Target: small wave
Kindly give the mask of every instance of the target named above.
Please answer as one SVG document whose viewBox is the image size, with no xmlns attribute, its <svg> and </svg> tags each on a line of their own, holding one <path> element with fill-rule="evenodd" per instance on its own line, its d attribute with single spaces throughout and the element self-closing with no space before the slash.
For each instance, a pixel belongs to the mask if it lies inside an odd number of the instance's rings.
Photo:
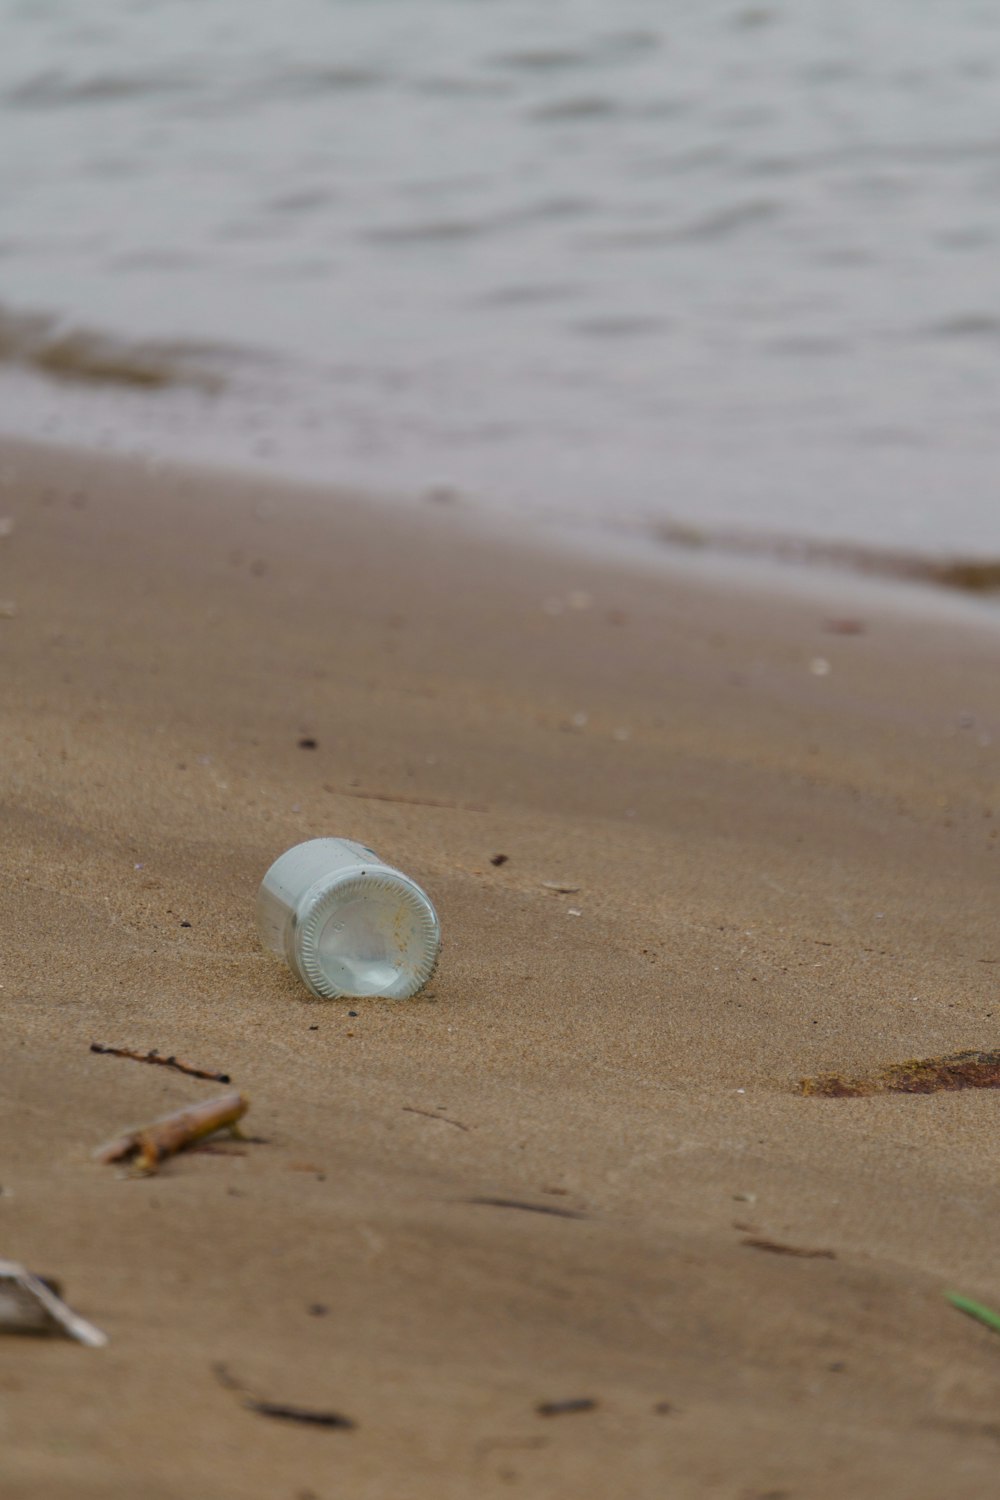
<svg viewBox="0 0 1000 1500">
<path fill-rule="evenodd" d="M 294 214 L 307 213 L 326 208 L 334 201 L 334 193 L 327 187 L 299 188 L 292 188 L 272 198 L 267 204 L 268 210 L 282 214 Z"/>
<path fill-rule="evenodd" d="M 303 63 L 277 69 L 253 79 L 244 91 L 246 97 L 255 103 L 266 102 L 273 99 L 300 99 L 333 94 L 361 92 L 381 87 L 389 81 L 388 75 L 381 70 L 363 65 L 339 65 Z"/>
<path fill-rule="evenodd" d="M 1000 592 L 1000 559 L 952 558 L 936 564 L 928 562 L 923 576 L 934 582 L 953 588 L 975 593 L 991 593 Z"/>
<path fill-rule="evenodd" d="M 641 55 L 658 50 L 661 44 L 661 37 L 657 31 L 646 28 L 635 28 L 612 33 L 603 38 L 601 45 L 604 52 L 616 57 Z"/>
<path fill-rule="evenodd" d="M 516 86 L 513 82 L 494 78 L 462 77 L 451 75 L 431 74 L 413 79 L 410 86 L 414 92 L 441 98 L 504 98 L 510 96 Z"/>
<path fill-rule="evenodd" d="M 591 46 L 580 48 L 559 46 L 514 49 L 494 55 L 488 60 L 492 65 L 528 73 L 545 74 L 614 63 L 651 53 L 659 48 L 661 39 L 657 32 L 649 29 L 633 29 L 614 32 L 595 38 Z"/>
<path fill-rule="evenodd" d="M 212 113 L 224 112 L 248 102 L 256 105 L 341 94 L 353 94 L 381 87 L 391 80 L 384 71 L 364 65 L 305 63 L 269 68 L 240 83 L 213 78 L 191 67 L 143 73 L 108 72 L 78 76 L 59 69 L 48 69 L 21 80 L 6 91 L 2 102 L 17 109 L 40 110 L 109 105 L 182 94 L 203 96 L 187 106 Z"/>
<path fill-rule="evenodd" d="M 772 354 L 797 358 L 822 358 L 841 355 L 850 348 L 849 341 L 844 338 L 829 335 L 800 333 L 775 338 L 768 341 L 765 347 Z"/>
<path fill-rule="evenodd" d="M 655 524 L 650 530 L 654 539 L 672 548 L 704 550 L 732 556 L 752 557 L 840 569 L 879 578 L 925 583 L 973 594 L 988 595 L 1000 593 L 1000 558 L 955 555 L 937 558 L 916 552 L 895 551 L 856 544 L 785 535 L 748 532 L 723 528 L 712 530 L 670 521 Z"/>
<path fill-rule="evenodd" d="M 516 283 L 500 287 L 474 300 L 472 305 L 487 307 L 530 307 L 562 302 L 578 296 L 584 289 L 580 283 L 564 282 L 552 283 Z"/>
<path fill-rule="evenodd" d="M 635 103 L 630 106 L 630 113 L 636 120 L 675 120 L 691 114 L 696 110 L 696 102 L 688 97 L 676 97 L 669 96 L 649 99 L 643 102 Z"/>
<path fill-rule="evenodd" d="M 552 47 L 514 50 L 498 54 L 489 60 L 493 65 L 524 72 L 547 73 L 587 66 L 591 60 L 590 55 L 584 50 Z"/>
<path fill-rule="evenodd" d="M 384 245 L 458 242 L 477 238 L 495 226 L 485 220 L 441 219 L 436 220 L 372 227 L 361 232 L 361 238 L 371 243 Z"/>
<path fill-rule="evenodd" d="M 115 270 L 140 273 L 148 271 L 164 271 L 170 273 L 189 270 L 203 264 L 203 258 L 195 253 L 178 249 L 163 247 L 124 251 L 109 258 L 108 264 Z"/>
<path fill-rule="evenodd" d="M 578 237 L 577 244 L 583 248 L 606 250 L 641 250 L 691 242 L 706 242 L 723 241 L 767 224 L 780 217 L 783 210 L 779 203 L 769 200 L 751 200 L 704 216 L 692 222 L 682 225 L 657 223 L 624 227 L 619 229 L 595 231 Z"/>
<path fill-rule="evenodd" d="M 734 29 L 741 30 L 752 30 L 764 28 L 775 24 L 780 18 L 779 14 L 772 6 L 745 6 L 734 13 L 731 19 L 731 24 Z"/>
<path fill-rule="evenodd" d="M 971 312 L 952 316 L 926 326 L 919 331 L 918 336 L 926 338 L 945 340 L 985 340 L 994 341 L 1000 338 L 1000 317 L 990 313 Z"/>
<path fill-rule="evenodd" d="M 941 231 L 934 237 L 936 244 L 946 249 L 962 252 L 977 251 L 994 245 L 997 237 L 994 229 L 981 224 L 976 224 L 963 227 L 951 228 Z"/>
<path fill-rule="evenodd" d="M 610 340 L 628 339 L 647 336 L 661 331 L 666 326 L 663 319 L 653 316 L 606 315 L 580 319 L 571 325 L 574 332 L 583 337 Z"/>
<path fill-rule="evenodd" d="M 808 86 L 842 84 L 856 78 L 860 71 L 856 64 L 844 58 L 832 57 L 809 63 L 798 69 L 798 77 Z"/>
<path fill-rule="evenodd" d="M 46 70 L 16 84 L 4 94 L 6 104 L 23 109 L 45 109 L 110 104 L 158 95 L 187 92 L 197 85 L 193 75 L 181 72 L 140 75 L 107 73 L 75 78 L 60 70 Z"/>
<path fill-rule="evenodd" d="M 813 168 L 815 164 L 814 160 L 804 154 L 799 156 L 777 153 L 770 153 L 744 159 L 740 169 L 743 175 L 757 177 L 786 177 L 804 172 Z"/>
<path fill-rule="evenodd" d="M 607 97 L 594 95 L 565 98 L 538 106 L 529 112 L 529 118 L 545 123 L 581 120 L 604 120 L 619 113 L 619 106 L 615 101 Z"/>
<path fill-rule="evenodd" d="M 857 428 L 854 435 L 859 443 L 866 447 L 878 449 L 910 449 L 925 446 L 927 439 L 927 434 L 925 429 L 898 423 L 884 422 L 885 423 L 866 424 Z"/>
<path fill-rule="evenodd" d="M 581 249 L 604 251 L 612 250 L 639 251 L 663 247 L 675 243 L 678 237 L 674 228 L 653 226 L 644 228 L 591 232 L 577 237 L 576 244 Z"/>
<path fill-rule="evenodd" d="M 1000 138 L 994 134 L 987 137 L 958 140 L 930 140 L 884 143 L 870 143 L 865 150 L 866 158 L 876 160 L 915 163 L 922 169 L 938 165 L 959 164 L 981 160 L 993 164 L 1000 149 Z"/>
<path fill-rule="evenodd" d="M 736 204 L 701 217 L 677 231 L 677 239 L 700 241 L 714 241 L 728 239 L 743 232 L 773 221 L 781 215 L 782 209 L 780 204 L 772 200 L 758 199 Z"/>
<path fill-rule="evenodd" d="M 598 206 L 592 198 L 568 194 L 558 195 L 554 194 L 515 208 L 496 216 L 495 222 L 498 227 L 564 220 L 575 220 L 592 214 Z"/>
<path fill-rule="evenodd" d="M 561 220 L 570 221 L 585 217 L 593 212 L 595 205 L 591 199 L 568 195 L 554 195 L 477 218 L 451 217 L 430 218 L 398 223 L 371 226 L 360 231 L 360 238 L 374 244 L 397 245 L 458 242 L 516 230 L 524 226 Z"/>
<path fill-rule="evenodd" d="M 67 327 L 61 318 L 49 314 L 16 312 L 0 308 L 0 361 L 30 368 L 52 378 L 87 383 L 103 383 L 150 389 L 184 385 L 215 393 L 225 383 L 218 372 L 199 366 L 199 361 L 224 352 L 212 346 L 178 342 L 127 341 L 91 329 Z"/>
</svg>

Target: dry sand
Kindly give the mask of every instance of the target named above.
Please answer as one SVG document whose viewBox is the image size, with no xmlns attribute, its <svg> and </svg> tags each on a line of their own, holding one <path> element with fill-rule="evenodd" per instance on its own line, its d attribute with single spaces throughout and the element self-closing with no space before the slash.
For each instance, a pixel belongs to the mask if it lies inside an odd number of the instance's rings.
<svg viewBox="0 0 1000 1500">
<path fill-rule="evenodd" d="M 1000 697 L 995 630 L 895 613 L 872 596 L 862 635 L 831 633 L 836 597 L 786 597 L 527 552 L 478 532 L 456 506 L 374 511 L 360 501 L 6 446 L 0 508 L 15 524 L 0 546 L 2 713 L 3 1064 L 0 1253 L 63 1280 L 71 1304 L 111 1335 L 106 1351 L 29 1338 L 0 1338 L 0 1495 L 48 1500 L 399 1500 L 477 1496 L 586 1497 L 979 1497 L 995 1492 L 1000 1433 L 1000 1339 L 947 1307 L 945 1286 L 998 1303 L 995 1093 L 827 1100 L 796 1095 L 801 1075 L 996 1043 Z M 316 1002 L 258 948 L 252 923 L 255 888 L 268 862 L 293 842 L 327 833 L 362 839 L 427 885 L 447 936 L 437 978 L 412 1002 Z M 91 1150 L 119 1129 L 210 1094 L 214 1085 L 88 1050 L 92 1042 L 161 1050 L 227 1073 L 252 1099 L 246 1127 L 267 1142 L 185 1155 L 146 1181 L 92 1163 Z M 212 1371 L 219 1362 L 253 1396 L 349 1415 L 354 1431 L 313 1429 L 254 1414 Z M 756 1236 L 833 1256 L 782 1256 L 745 1244 Z M 579 1398 L 597 1406 L 546 1418 L 537 1403 Z"/>
</svg>

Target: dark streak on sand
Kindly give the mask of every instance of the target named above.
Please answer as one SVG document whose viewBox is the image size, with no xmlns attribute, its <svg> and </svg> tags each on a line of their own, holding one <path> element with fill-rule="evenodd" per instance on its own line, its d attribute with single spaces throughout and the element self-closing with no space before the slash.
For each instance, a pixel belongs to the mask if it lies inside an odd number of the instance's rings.
<svg viewBox="0 0 1000 1500">
<path fill-rule="evenodd" d="M 358 790 L 325 786 L 327 792 L 356 799 L 425 807 L 484 813 L 489 810 L 486 805 L 472 802 L 465 803 L 441 799 L 416 797 L 410 795 Z"/>
<path fill-rule="evenodd" d="M 241 1397 L 244 1408 L 258 1414 L 279 1420 L 328 1429 L 354 1429 L 357 1425 L 352 1419 L 333 1411 L 301 1407 L 286 1403 L 278 1403 L 257 1398 L 232 1374 L 224 1363 L 218 1362 L 212 1365 L 212 1371 L 219 1384 L 225 1389 L 232 1391 Z"/>
<path fill-rule="evenodd" d="M 506 1208 L 571 1219 L 582 1220 L 588 1216 L 583 1212 L 550 1205 L 544 1205 L 502 1197 L 486 1196 L 478 1196 L 465 1200 L 468 1204 Z"/>
<path fill-rule="evenodd" d="M 760 1237 L 750 1236 L 741 1241 L 744 1246 L 780 1255 L 812 1259 L 836 1259 L 836 1254 L 833 1250 L 798 1247 Z"/>
<path fill-rule="evenodd" d="M 419 1115 L 451 1125 L 465 1132 L 469 1131 L 471 1127 L 455 1119 L 430 1111 L 410 1106 L 402 1106 L 403 1111 Z"/>
<path fill-rule="evenodd" d="M 597 1402 L 591 1398 L 569 1398 L 561 1400 L 540 1403 L 536 1408 L 537 1414 L 547 1417 L 591 1411 L 597 1408 Z"/>
<path fill-rule="evenodd" d="M 267 1402 L 248 1398 L 243 1401 L 245 1408 L 258 1414 L 276 1419 L 330 1429 L 334 1428 L 350 1430 L 356 1428 L 354 1421 L 338 1413 L 304 1408 L 278 1403 Z"/>
<path fill-rule="evenodd" d="M 915 1059 L 888 1065 L 871 1073 L 848 1078 L 834 1073 L 800 1079 L 799 1094 L 830 1098 L 863 1097 L 889 1092 L 920 1094 L 980 1088 L 1000 1088 L 1000 1050 L 991 1052 L 970 1050 L 938 1057 Z"/>
</svg>

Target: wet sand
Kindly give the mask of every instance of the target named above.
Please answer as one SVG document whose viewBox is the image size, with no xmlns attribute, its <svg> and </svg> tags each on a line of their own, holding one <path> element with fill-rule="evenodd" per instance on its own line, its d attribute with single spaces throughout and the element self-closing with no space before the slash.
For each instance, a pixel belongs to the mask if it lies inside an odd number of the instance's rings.
<svg viewBox="0 0 1000 1500">
<path fill-rule="evenodd" d="M 799 1078 L 995 1044 L 998 1035 L 996 886 L 1000 712 L 996 631 L 837 599 L 836 588 L 796 597 L 518 550 L 442 504 L 396 512 L 337 497 L 7 446 L 2 457 L 0 565 L 2 708 L 3 1073 L 0 1253 L 62 1281 L 71 1304 L 111 1335 L 103 1352 L 53 1340 L 0 1338 L 0 1492 L 34 1500 L 374 1500 L 521 1493 L 535 1497 L 982 1497 L 996 1484 L 1000 1342 L 943 1301 L 948 1286 L 997 1305 L 994 1092 L 840 1099 L 800 1097 Z M 436 978 L 411 1002 L 316 1002 L 257 946 L 254 892 L 267 863 L 293 842 L 324 833 L 359 838 L 423 882 L 438 904 L 446 940 Z M 91 1162 L 91 1150 L 122 1128 L 209 1095 L 218 1085 L 89 1050 L 91 1042 L 159 1051 L 226 1074 L 252 1098 L 245 1128 L 262 1141 L 190 1153 L 143 1181 Z M 347 1415 L 353 1431 L 308 1427 L 248 1410 L 244 1396 Z M 539 1404 L 585 1400 L 594 1407 L 540 1415 Z M 751 1239 L 829 1255 L 777 1254 Z"/>
</svg>

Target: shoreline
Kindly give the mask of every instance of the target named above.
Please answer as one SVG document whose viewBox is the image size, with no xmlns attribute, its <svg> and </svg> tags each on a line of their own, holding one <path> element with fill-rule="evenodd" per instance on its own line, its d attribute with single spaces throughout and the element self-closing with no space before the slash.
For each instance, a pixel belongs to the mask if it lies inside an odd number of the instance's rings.
<svg viewBox="0 0 1000 1500">
<path fill-rule="evenodd" d="M 523 547 L 446 504 L 394 509 L 271 482 L 4 444 L 0 576 L 4 762 L 2 1006 L 12 1087 L 3 1092 L 2 1253 L 63 1282 L 70 1305 L 110 1334 L 108 1350 L 0 1337 L 5 1495 L 251 1499 L 348 1489 L 356 1496 L 546 1495 L 765 1494 L 978 1498 L 995 1470 L 995 1349 L 943 1301 L 945 1285 L 995 1305 L 994 1188 L 981 1173 L 996 1131 L 993 1093 L 803 1099 L 798 1080 L 993 1045 L 1000 713 L 995 630 L 975 611 L 914 616 L 861 584 L 784 593 Z M 426 886 L 440 911 L 445 947 L 430 989 L 411 1002 L 315 1002 L 258 947 L 251 923 L 255 888 L 273 856 L 317 832 L 361 839 Z M 150 1182 L 123 1181 L 88 1158 L 114 1132 L 206 1095 L 212 1085 L 88 1050 L 95 1043 L 174 1055 L 227 1074 L 252 1099 L 246 1127 L 264 1143 L 181 1156 Z M 251 1412 L 211 1372 L 220 1363 L 259 1400 L 345 1412 L 356 1431 L 306 1432 Z M 596 1405 L 547 1418 L 538 1406 L 577 1399 Z"/>
<path fill-rule="evenodd" d="M 136 465 L 143 477 L 166 473 L 195 482 L 202 478 L 290 494 L 340 505 L 348 497 L 371 506 L 398 510 L 443 508 L 461 516 L 463 523 L 522 549 L 580 556 L 626 569 L 699 576 L 713 586 L 735 583 L 737 587 L 774 589 L 783 594 L 811 586 L 838 594 L 850 580 L 860 581 L 919 614 L 922 607 L 934 610 L 933 596 L 967 600 L 986 613 L 995 612 L 1000 593 L 1000 556 L 966 547 L 943 547 L 931 550 L 784 530 L 651 516 L 624 521 L 499 505 L 445 482 L 406 491 L 397 481 L 380 488 L 355 480 L 327 482 L 319 476 L 319 461 L 301 471 L 294 465 L 199 449 L 177 460 L 149 451 L 137 431 L 131 443 L 121 448 L 89 448 L 78 438 L 36 437 L 0 432 L 0 452 L 62 455 L 66 463 L 95 461 Z M 110 379 L 107 393 L 111 401 L 147 395 L 141 383 L 136 393 Z M 86 427 L 101 426 L 94 411 Z M 193 413 L 178 413 L 182 427 Z"/>
<path fill-rule="evenodd" d="M 0 434 L 0 487 L 5 473 L 51 461 L 69 466 L 126 467 L 140 484 L 165 480 L 174 498 L 186 488 L 205 482 L 223 491 L 238 489 L 269 496 L 284 495 L 284 504 L 317 513 L 346 506 L 380 514 L 443 514 L 461 529 L 510 551 L 579 561 L 621 574 L 652 576 L 679 585 L 751 595 L 775 593 L 779 598 L 826 597 L 832 608 L 854 597 L 858 606 L 954 620 L 990 630 L 1000 625 L 1000 561 L 986 553 L 895 551 L 874 544 L 665 519 L 621 523 L 496 508 L 449 485 L 434 485 L 408 493 L 391 487 L 381 491 L 360 483 L 332 481 L 261 465 L 196 456 L 172 460 L 137 449 L 91 449 L 75 441 Z"/>
</svg>

